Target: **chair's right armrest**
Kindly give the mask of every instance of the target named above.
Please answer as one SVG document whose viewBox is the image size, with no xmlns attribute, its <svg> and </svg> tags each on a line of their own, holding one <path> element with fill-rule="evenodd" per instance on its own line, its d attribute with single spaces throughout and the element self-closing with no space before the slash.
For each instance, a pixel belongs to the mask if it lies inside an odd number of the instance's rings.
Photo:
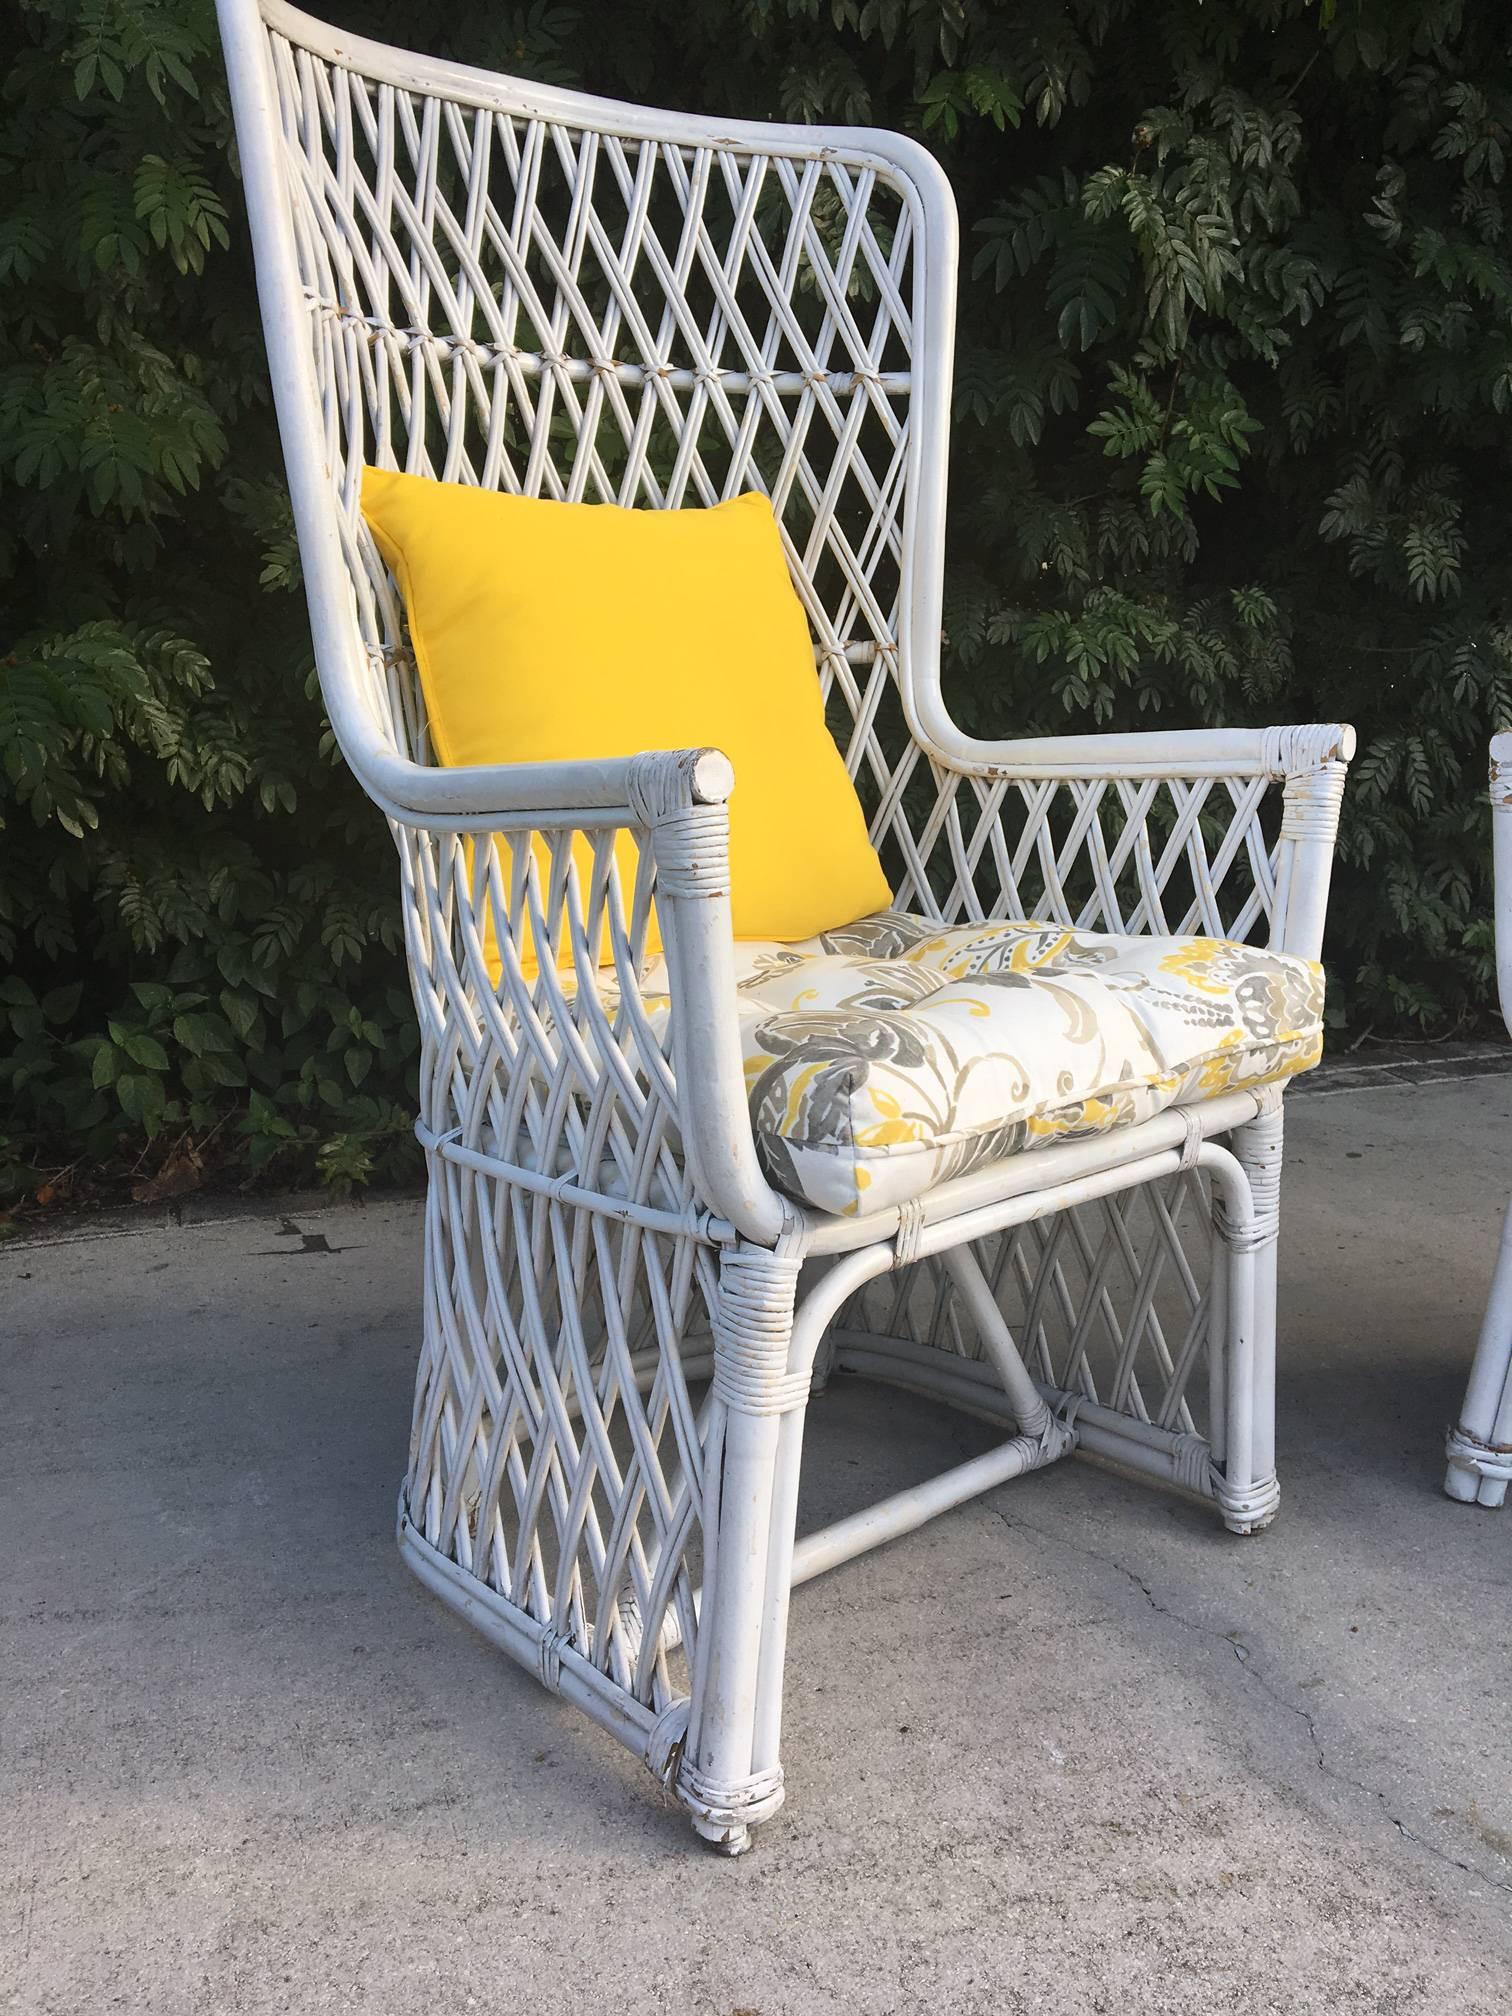
<svg viewBox="0 0 1512 2016">
<path fill-rule="evenodd" d="M 417 764 L 386 748 L 370 748 L 353 763 L 369 796 L 400 823 L 454 828 L 571 825 L 586 828 L 622 824 L 648 790 L 666 807 L 724 804 L 734 786 L 733 768 L 721 752 L 709 748 L 645 754 L 624 758 L 456 767 Z"/>
</svg>

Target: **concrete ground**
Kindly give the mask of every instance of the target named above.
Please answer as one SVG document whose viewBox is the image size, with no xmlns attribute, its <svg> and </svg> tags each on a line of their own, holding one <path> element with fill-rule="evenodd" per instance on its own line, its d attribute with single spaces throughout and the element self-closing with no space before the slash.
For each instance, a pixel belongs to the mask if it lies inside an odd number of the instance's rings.
<svg viewBox="0 0 1512 2016">
<path fill-rule="evenodd" d="M 678 2012 L 678 2016 L 1214 2012 L 1506 2013 L 1512 2001 L 1512 1515 L 1457 1507 L 1439 1495 L 1441 1433 L 1461 1394 L 1508 1185 L 1512 1076 L 1418 1083 L 1368 1073 L 1319 1085 L 1292 1103 L 1285 1235 L 1281 1523 L 1258 1540 L 1227 1538 L 1203 1512 L 1081 1462 L 1011 1485 L 795 1597 L 786 1731 L 789 1804 L 741 1863 L 702 1852 L 638 1766 L 421 1591 L 394 1552 L 391 1515 L 406 1433 L 418 1289 L 418 1210 L 413 1202 L 80 1226 L 1 1255 L 0 1431 L 9 1542 L 0 1576 L 0 2009 L 77 2016 L 109 2012 Z M 811 1522 L 957 1458 L 969 1425 L 883 1390 L 840 1381 L 810 1419 Z"/>
</svg>

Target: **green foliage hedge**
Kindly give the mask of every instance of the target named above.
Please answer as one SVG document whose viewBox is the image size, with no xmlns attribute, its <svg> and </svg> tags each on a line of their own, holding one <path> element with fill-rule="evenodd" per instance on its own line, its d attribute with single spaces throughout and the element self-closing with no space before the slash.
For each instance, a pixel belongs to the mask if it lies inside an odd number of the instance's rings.
<svg viewBox="0 0 1512 2016">
<path fill-rule="evenodd" d="M 1504 9 L 1431 0 L 665 0 L 406 7 L 339 0 L 348 25 L 499 68 L 682 106 L 905 126 L 940 150 L 960 196 L 964 247 L 948 617 L 953 693 L 974 729 L 1345 717 L 1361 728 L 1332 926 L 1334 1015 L 1354 1028 L 1447 1030 L 1480 1013 L 1488 991 L 1483 745 L 1512 715 L 1512 570 L 1507 532 L 1512 283 L 1506 239 L 1512 64 Z M 213 1159 L 354 1183 L 406 1166 L 413 1039 L 387 842 L 324 739 L 264 373 L 219 49 L 204 0 L 23 0 L 9 11 L 0 136 L 0 561 L 8 634 L 0 651 L 0 1028 L 0 1187 L 23 1194 L 62 1165 L 172 1172 Z"/>
</svg>

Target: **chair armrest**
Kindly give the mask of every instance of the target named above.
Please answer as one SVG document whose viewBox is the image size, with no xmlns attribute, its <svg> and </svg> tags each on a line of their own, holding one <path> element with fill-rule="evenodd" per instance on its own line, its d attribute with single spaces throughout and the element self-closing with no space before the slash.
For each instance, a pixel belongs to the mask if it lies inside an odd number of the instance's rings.
<svg viewBox="0 0 1512 2016">
<path fill-rule="evenodd" d="M 1192 935 L 1245 938 L 1268 922 L 1271 946 L 1312 960 L 1319 956 L 1346 765 L 1354 749 L 1354 730 L 1341 724 L 1060 736 L 989 742 L 968 737 L 925 695 L 916 731 L 946 777 L 930 831 L 936 861 L 947 848 L 953 884 L 943 896 L 944 914 L 1035 915 L 1116 935 Z M 1285 787 L 1279 832 L 1261 814 L 1273 782 Z M 916 846 L 907 865 L 906 897 L 916 892 L 925 871 Z"/>
<path fill-rule="evenodd" d="M 422 1068 L 423 1135 L 451 1155 L 483 1153 L 482 1131 L 503 1124 L 510 1140 L 529 1128 L 528 1113 L 550 1134 L 549 1155 L 572 1152 L 562 1126 L 567 1083 L 583 1093 L 596 1084 L 616 1108 L 615 1138 L 642 1175 L 666 1152 L 661 1130 L 672 1121 L 701 1215 L 760 1243 L 773 1244 L 792 1221 L 792 1209 L 768 1184 L 756 1156 L 740 1051 L 728 869 L 728 799 L 734 770 L 722 753 L 708 748 L 644 753 L 625 759 L 447 769 L 414 764 L 386 751 L 369 751 L 359 779 L 399 829 L 413 975 L 431 1069 Z M 644 917 L 646 895 L 653 894 L 665 954 L 667 1004 L 651 1014 L 641 997 L 643 935 L 629 913 Z M 525 963 L 540 948 L 543 922 L 608 961 L 591 987 L 550 963 Z M 632 830 L 643 859 L 635 902 L 621 890 L 625 929 L 610 924 L 615 830 Z M 594 1191 L 604 1146 L 592 1121 L 570 1172 L 579 1202 Z M 581 834 L 595 841 L 592 870 L 575 843 Z M 606 1209 L 623 1216 L 620 1193 L 606 1191 Z M 654 892 L 643 880 L 647 855 L 655 868 Z M 589 915 L 596 908 L 601 924 L 590 937 Z M 664 1059 L 670 1014 L 671 1071 Z M 553 926 L 542 906 L 551 888 Z"/>
<path fill-rule="evenodd" d="M 668 804 L 723 804 L 734 787 L 734 769 L 720 751 L 709 748 L 647 753 L 625 758 L 457 767 L 417 764 L 382 746 L 348 754 L 361 783 L 378 805 L 400 823 L 440 830 L 533 828 L 566 825 L 588 830 L 625 824 L 636 811 L 636 794 L 651 790 Z"/>
<path fill-rule="evenodd" d="M 1142 779 L 1265 776 L 1280 779 L 1353 758 L 1355 730 L 1344 724 L 1316 724 L 1247 729 L 1152 730 L 1126 733 L 1094 733 L 988 742 L 967 736 L 946 720 L 934 720 L 923 733 L 927 744 L 945 766 L 968 774 L 1042 780 Z"/>
</svg>

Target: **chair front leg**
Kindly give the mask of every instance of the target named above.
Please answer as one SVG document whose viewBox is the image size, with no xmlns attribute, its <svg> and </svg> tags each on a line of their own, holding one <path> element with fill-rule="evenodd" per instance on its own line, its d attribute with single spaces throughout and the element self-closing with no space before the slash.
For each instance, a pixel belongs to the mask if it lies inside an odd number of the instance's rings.
<svg viewBox="0 0 1512 2016">
<path fill-rule="evenodd" d="M 768 1250 L 744 1246 L 728 1250 L 721 1258 L 712 1389 L 713 1408 L 704 1482 L 705 1579 L 688 1730 L 676 1784 L 698 1833 L 728 1855 L 739 1855 L 750 1845 L 750 1829 L 776 1812 L 783 1800 L 783 1775 L 776 1754 L 756 1755 L 764 1685 L 781 1686 L 781 1647 L 763 1646 L 763 1638 L 785 1626 L 787 1588 L 791 1577 L 795 1506 L 773 1505 L 782 1435 L 799 1435 L 811 1374 L 788 1371 L 800 1261 Z M 780 1619 L 773 1619 L 769 1589 L 784 1593 Z"/>
<path fill-rule="evenodd" d="M 1226 1292 L 1217 1298 L 1224 1334 L 1214 1334 L 1213 1349 L 1223 1352 L 1222 1376 L 1214 1385 L 1224 1411 L 1224 1456 L 1215 1489 L 1226 1527 L 1238 1534 L 1250 1534 L 1269 1524 L 1279 1508 L 1280 1494 L 1275 1465 L 1276 1289 L 1283 1126 L 1279 1097 L 1275 1104 L 1235 1130 L 1230 1145 L 1240 1181 L 1214 1193 L 1215 1264 L 1224 1267 Z"/>
<path fill-rule="evenodd" d="M 1512 1209 L 1511 1205 L 1504 1221 L 1497 1264 L 1459 1422 L 1447 1438 L 1448 1467 L 1443 1488 L 1456 1501 L 1496 1508 L 1504 1504 L 1512 1474 Z"/>
</svg>

